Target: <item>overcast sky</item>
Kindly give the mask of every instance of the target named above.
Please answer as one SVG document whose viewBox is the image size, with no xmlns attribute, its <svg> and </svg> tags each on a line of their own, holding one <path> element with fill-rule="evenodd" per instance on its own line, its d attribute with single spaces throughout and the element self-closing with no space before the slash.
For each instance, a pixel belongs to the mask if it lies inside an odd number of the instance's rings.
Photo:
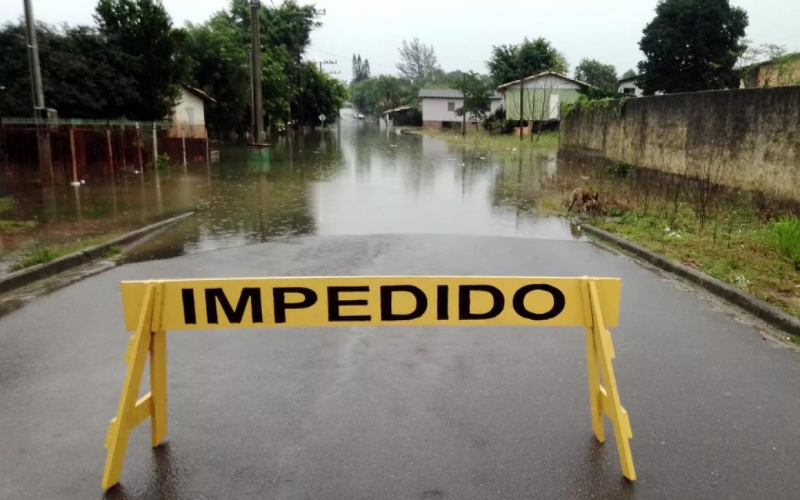
<svg viewBox="0 0 800 500">
<path fill-rule="evenodd" d="M 433 45 L 442 68 L 448 71 L 457 69 L 487 72 L 485 65 L 493 45 L 520 42 L 525 36 L 532 38 L 543 36 L 565 55 L 572 69 L 583 56 L 615 65 L 619 74 L 633 67 L 641 58 L 638 45 L 643 27 L 652 19 L 657 0 L 636 0 L 625 2 L 614 0 L 526 1 L 488 0 L 321 0 L 309 2 L 298 3 L 315 3 L 318 9 L 325 9 L 327 13 L 319 19 L 325 24 L 314 32 L 307 58 L 336 60 L 338 64 L 325 66 L 328 71 L 340 71 L 337 77 L 348 80 L 351 74 L 351 57 L 355 52 L 370 60 L 373 73 L 394 74 L 398 55 L 397 48 L 403 40 L 417 37 L 424 43 Z M 800 0 L 733 0 L 733 4 L 744 8 L 749 14 L 747 37 L 756 43 L 784 44 L 790 51 L 800 51 Z M 50 23 L 91 24 L 96 0 L 33 0 L 36 19 Z M 202 23 L 214 12 L 226 7 L 228 0 L 162 0 L 177 27 L 187 22 Z M 0 21 L 18 20 L 23 14 L 23 0 L 0 0 Z"/>
</svg>

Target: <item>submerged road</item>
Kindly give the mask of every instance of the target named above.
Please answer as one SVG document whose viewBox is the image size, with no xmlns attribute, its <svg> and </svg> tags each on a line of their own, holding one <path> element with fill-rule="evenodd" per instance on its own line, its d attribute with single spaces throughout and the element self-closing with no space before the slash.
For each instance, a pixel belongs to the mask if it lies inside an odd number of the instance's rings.
<svg viewBox="0 0 800 500">
<path fill-rule="evenodd" d="M 591 431 L 587 398 L 584 340 L 582 328 L 386 327 L 178 332 L 169 335 L 169 432 L 165 446 L 150 450 L 149 422 L 133 431 L 120 486 L 109 491 L 106 498 L 466 499 L 509 498 L 796 498 L 800 489 L 800 358 L 704 300 L 639 265 L 588 242 L 516 238 L 512 237 L 400 236 L 306 237 L 121 266 L 45 296 L 0 320 L 0 498 L 100 499 L 106 426 L 115 412 L 124 373 L 123 356 L 126 345 L 118 283 L 126 279 L 308 275 L 478 275 L 611 276 L 623 279 L 621 325 L 613 330 L 617 357 L 615 366 L 623 404 L 630 413 L 634 436 L 631 443 L 639 480 L 632 484 L 622 478 L 610 424 L 606 423 L 607 443 L 599 446 Z"/>
</svg>

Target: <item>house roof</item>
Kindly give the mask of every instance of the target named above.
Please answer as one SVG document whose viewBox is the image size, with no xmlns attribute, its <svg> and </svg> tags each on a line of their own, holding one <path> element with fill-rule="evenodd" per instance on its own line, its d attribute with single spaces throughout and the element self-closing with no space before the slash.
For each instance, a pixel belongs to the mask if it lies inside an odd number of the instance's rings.
<svg viewBox="0 0 800 500">
<path fill-rule="evenodd" d="M 187 85 L 182 85 L 183 88 L 203 100 L 214 103 L 217 103 L 217 101 L 201 90 Z"/>
<path fill-rule="evenodd" d="M 459 99 L 463 98 L 462 92 L 456 89 L 420 89 L 418 96 L 421 98 L 438 98 Z M 494 100 L 503 98 L 495 91 L 491 97 Z"/>
<path fill-rule="evenodd" d="M 755 68 L 763 66 L 769 64 L 774 63 L 777 59 L 792 60 L 800 58 L 800 52 L 794 52 L 792 53 L 788 53 L 782 56 L 777 57 L 763 61 L 754 63 L 743 67 L 739 68 L 740 70 L 748 68 Z"/>
<path fill-rule="evenodd" d="M 628 82 L 638 80 L 639 76 L 640 75 L 634 75 L 634 76 L 618 80 L 617 83 L 617 85 Z"/>
<path fill-rule="evenodd" d="M 562 74 L 556 72 L 550 71 L 546 71 L 541 73 L 524 78 L 525 81 L 535 80 L 542 77 L 549 76 L 554 76 L 562 79 L 579 85 L 584 87 L 593 88 L 598 88 L 590 84 L 570 78 Z M 511 86 L 520 84 L 520 80 L 516 80 L 504 84 L 497 87 L 498 91 L 506 88 Z"/>
<path fill-rule="evenodd" d="M 413 108 L 410 106 L 400 106 L 402 107 L 398 107 L 384 111 L 383 115 L 387 114 L 390 114 L 408 110 Z"/>
</svg>

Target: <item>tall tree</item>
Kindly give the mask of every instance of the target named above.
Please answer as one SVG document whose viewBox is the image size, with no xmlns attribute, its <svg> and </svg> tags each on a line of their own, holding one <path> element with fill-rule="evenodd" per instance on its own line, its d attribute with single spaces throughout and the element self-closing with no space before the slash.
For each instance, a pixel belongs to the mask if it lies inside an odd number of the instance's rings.
<svg viewBox="0 0 800 500">
<path fill-rule="evenodd" d="M 492 89 L 484 83 L 477 73 L 471 71 L 463 75 L 462 79 L 457 88 L 462 92 L 463 100 L 463 105 L 455 110 L 456 116 L 462 116 L 466 122 L 467 115 L 472 117 L 475 121 L 476 131 L 478 128 L 478 123 L 484 119 L 490 110 L 491 104 Z M 466 123 L 462 127 L 462 134 L 466 134 Z"/>
<path fill-rule="evenodd" d="M 639 45 L 646 59 L 639 63 L 639 85 L 647 96 L 657 92 L 674 93 L 738 87 L 738 76 L 733 66 L 745 48 L 742 42 L 748 22 L 747 12 L 740 8 L 731 6 L 729 0 L 661 0 L 656 7 L 656 16 L 645 28 Z"/>
<path fill-rule="evenodd" d="M 631 78 L 637 76 L 637 72 L 632 69 L 628 69 L 621 75 L 620 79 L 624 80 L 625 79 Z"/>
<path fill-rule="evenodd" d="M 364 59 L 363 62 L 360 55 L 353 54 L 353 78 L 352 83 L 354 84 L 367 79 L 370 77 L 370 68 L 368 59 Z"/>
<path fill-rule="evenodd" d="M 172 29 L 172 20 L 159 0 L 99 0 L 94 17 L 100 31 L 106 38 L 109 45 L 127 55 L 126 65 L 119 68 L 120 72 L 131 76 L 136 82 L 139 98 L 138 105 L 122 111 L 129 118 L 152 120 L 165 119 L 180 95 L 180 85 L 188 76 L 188 60 L 183 56 L 182 47 L 185 37 L 184 31 Z"/>
<path fill-rule="evenodd" d="M 534 40 L 525 39 L 521 44 L 500 45 L 492 47 L 492 54 L 487 64 L 490 74 L 496 86 L 504 83 L 550 70 L 565 74 L 568 70 L 568 65 L 565 58 L 545 39 L 540 37 Z"/>
<path fill-rule="evenodd" d="M 575 68 L 575 79 L 585 82 L 607 91 L 613 91 L 616 89 L 617 75 L 615 66 L 608 64 L 604 64 L 596 60 L 583 58 Z"/>
<path fill-rule="evenodd" d="M 46 103 L 57 110 L 62 117 L 96 119 L 117 118 L 139 101 L 136 83 L 128 74 L 118 69 L 128 63 L 127 56 L 106 43 L 105 38 L 94 29 L 86 26 L 70 27 L 64 26 L 56 27 L 40 23 L 36 25 Z M 32 112 L 29 65 L 22 25 L 8 23 L 0 29 L 0 86 L 5 87 L 0 92 L 0 116 L 30 116 Z"/>
<path fill-rule="evenodd" d="M 435 52 L 432 45 L 428 46 L 421 43 L 418 38 L 414 38 L 410 44 L 404 40 L 399 50 L 401 61 L 396 66 L 403 76 L 415 84 L 421 84 L 432 78 L 435 71 L 440 70 Z"/>
</svg>

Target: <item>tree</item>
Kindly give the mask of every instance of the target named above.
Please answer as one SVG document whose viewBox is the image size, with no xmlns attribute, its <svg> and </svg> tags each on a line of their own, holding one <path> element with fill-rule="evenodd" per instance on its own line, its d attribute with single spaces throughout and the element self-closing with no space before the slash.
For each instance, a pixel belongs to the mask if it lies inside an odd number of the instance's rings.
<svg viewBox="0 0 800 500">
<path fill-rule="evenodd" d="M 620 79 L 623 80 L 631 78 L 637 76 L 637 73 L 632 69 L 628 69 L 630 70 L 626 70 L 621 76 Z"/>
<path fill-rule="evenodd" d="M 316 64 L 308 62 L 302 65 L 303 79 L 302 97 L 304 105 L 302 122 L 311 124 L 319 123 L 319 116 L 324 113 L 329 123 L 333 123 L 339 115 L 339 110 L 347 99 L 348 95 L 346 87 L 338 80 L 319 70 Z"/>
<path fill-rule="evenodd" d="M 354 54 L 353 57 L 353 78 L 352 82 L 355 83 L 368 79 L 370 76 L 370 70 L 369 61 L 366 59 L 362 62 L 361 56 Z"/>
<path fill-rule="evenodd" d="M 785 46 L 774 44 L 768 44 L 754 45 L 746 41 L 747 49 L 743 52 L 737 65 L 742 81 L 746 88 L 766 88 L 770 87 L 796 85 L 800 84 L 800 62 L 800 54 L 788 52 Z"/>
<path fill-rule="evenodd" d="M 226 13 L 220 12 L 201 25 L 188 25 L 185 49 L 191 61 L 191 82 L 216 100 L 216 104 L 206 104 L 205 111 L 206 120 L 213 135 L 220 137 L 233 131 L 242 134 L 250 127 L 250 115 L 248 111 L 251 99 L 251 81 L 249 72 L 248 33 L 230 21 Z M 264 64 L 262 71 L 269 65 Z"/>
<path fill-rule="evenodd" d="M 119 71 L 119 67 L 126 63 L 128 57 L 107 44 L 103 36 L 94 29 L 86 26 L 70 27 L 55 27 L 40 23 L 36 25 L 45 98 L 48 107 L 56 109 L 61 117 L 90 119 L 115 118 L 121 116 L 122 111 L 131 107 L 131 102 L 138 103 L 139 99 L 135 81 L 128 74 Z M 0 28 L 0 85 L 6 88 L 0 92 L 0 116 L 32 116 L 30 73 L 22 24 L 8 24 Z"/>
<path fill-rule="evenodd" d="M 413 104 L 417 100 L 418 88 L 412 85 L 410 81 L 393 76 L 382 75 L 373 77 L 353 85 L 351 95 L 354 106 L 362 113 L 374 115 L 380 115 L 385 111 L 403 105 Z"/>
<path fill-rule="evenodd" d="M 427 46 L 421 43 L 418 38 L 414 38 L 410 44 L 405 39 L 399 49 L 400 57 L 402 62 L 396 65 L 397 69 L 401 72 L 402 76 L 416 84 L 421 84 L 427 81 L 433 77 L 436 70 L 440 70 L 435 52 L 432 46 Z"/>
<path fill-rule="evenodd" d="M 94 17 L 100 31 L 106 38 L 108 45 L 126 55 L 125 65 L 118 68 L 119 72 L 131 76 L 136 82 L 140 102 L 123 110 L 122 114 L 130 118 L 148 120 L 158 120 L 166 118 L 180 95 L 180 85 L 188 78 L 188 60 L 182 53 L 185 31 L 172 29 L 172 19 L 158 0 L 99 0 Z"/>
<path fill-rule="evenodd" d="M 546 71 L 553 71 L 565 74 L 568 70 L 568 65 L 565 58 L 545 38 L 538 38 L 532 41 L 525 38 L 521 44 L 500 45 L 492 47 L 492 54 L 487 64 L 491 76 L 496 86 L 525 77 L 537 74 Z"/>
<path fill-rule="evenodd" d="M 471 71 L 463 75 L 461 83 L 456 87 L 462 92 L 463 100 L 463 105 L 454 111 L 457 116 L 463 116 L 465 121 L 468 114 L 475 120 L 476 132 L 478 129 L 478 123 L 485 118 L 491 107 L 491 103 L 492 89 L 483 82 L 478 74 Z M 466 134 L 466 126 L 462 126 L 462 134 Z"/>
<path fill-rule="evenodd" d="M 732 7 L 728 0 L 663 0 L 656 6 L 656 16 L 644 29 L 640 47 L 646 59 L 638 64 L 639 74 L 638 84 L 647 96 L 657 92 L 674 93 L 738 87 L 739 80 L 734 65 L 745 48 L 742 42 L 748 22 L 747 12 L 738 7 Z"/>
<path fill-rule="evenodd" d="M 616 90 L 616 83 L 618 79 L 616 72 L 616 68 L 610 64 L 604 64 L 596 60 L 583 58 L 575 69 L 575 79 L 588 83 L 603 90 L 612 91 Z"/>
</svg>

